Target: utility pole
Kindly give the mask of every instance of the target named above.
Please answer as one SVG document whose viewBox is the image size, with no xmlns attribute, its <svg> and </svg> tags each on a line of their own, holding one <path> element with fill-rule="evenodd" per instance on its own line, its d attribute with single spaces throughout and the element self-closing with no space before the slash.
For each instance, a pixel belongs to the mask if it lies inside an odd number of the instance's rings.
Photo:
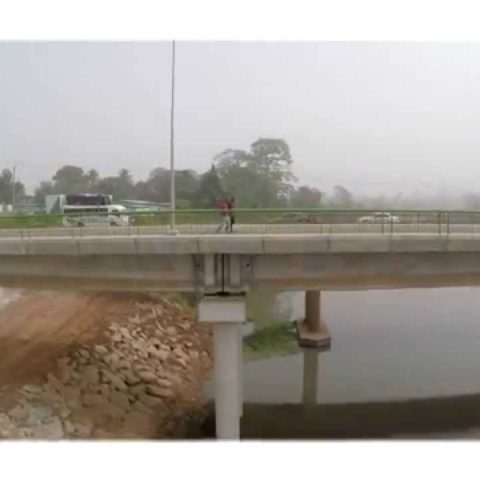
<svg viewBox="0 0 480 480">
<path fill-rule="evenodd" d="M 176 234 L 175 215 L 176 202 L 175 195 L 175 157 L 174 134 L 174 118 L 175 96 L 175 39 L 172 42 L 172 53 L 171 76 L 171 113 L 170 120 L 171 124 L 170 141 L 170 202 L 171 213 L 170 233 L 174 235 Z"/>
<path fill-rule="evenodd" d="M 16 165 L 13 165 L 12 168 L 12 210 L 13 214 L 15 212 L 16 196 Z"/>
</svg>

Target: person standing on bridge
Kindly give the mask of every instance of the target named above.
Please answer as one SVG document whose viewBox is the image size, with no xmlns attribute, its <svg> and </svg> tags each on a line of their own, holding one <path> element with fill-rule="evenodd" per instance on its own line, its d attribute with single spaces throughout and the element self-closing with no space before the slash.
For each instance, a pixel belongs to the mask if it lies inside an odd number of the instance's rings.
<svg viewBox="0 0 480 480">
<path fill-rule="evenodd" d="M 228 203 L 229 219 L 230 229 L 230 233 L 233 233 L 233 226 L 235 223 L 234 209 L 235 203 L 235 199 L 236 198 L 232 197 L 226 202 Z"/>
<path fill-rule="evenodd" d="M 216 230 L 217 233 L 222 232 L 226 233 L 230 232 L 231 228 L 230 223 L 230 219 L 229 204 L 227 200 L 223 198 L 217 200 L 216 205 L 220 212 L 220 223 Z"/>
</svg>

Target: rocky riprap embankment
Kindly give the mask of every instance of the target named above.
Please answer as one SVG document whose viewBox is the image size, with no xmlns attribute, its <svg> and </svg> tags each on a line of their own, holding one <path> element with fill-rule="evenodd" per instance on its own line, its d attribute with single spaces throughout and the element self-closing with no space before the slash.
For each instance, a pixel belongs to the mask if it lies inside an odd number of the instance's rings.
<svg viewBox="0 0 480 480">
<path fill-rule="evenodd" d="M 107 324 L 103 342 L 71 345 L 65 355 L 57 359 L 55 369 L 47 373 L 43 380 L 6 390 L 12 400 L 0 413 L 0 438 L 52 439 L 75 438 L 169 438 L 181 435 L 181 429 L 189 414 L 203 408 L 202 384 L 211 366 L 211 332 L 206 328 L 197 324 L 193 310 L 168 299 L 135 302 L 135 315 Z"/>
</svg>

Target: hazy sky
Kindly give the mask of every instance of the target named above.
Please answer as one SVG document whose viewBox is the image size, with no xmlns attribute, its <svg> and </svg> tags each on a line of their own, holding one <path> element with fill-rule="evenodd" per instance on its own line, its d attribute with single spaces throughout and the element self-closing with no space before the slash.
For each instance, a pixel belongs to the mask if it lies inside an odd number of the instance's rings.
<svg viewBox="0 0 480 480">
<path fill-rule="evenodd" d="M 247 149 L 258 137 L 282 137 L 289 143 L 294 161 L 294 171 L 300 180 L 328 191 L 334 184 L 341 184 L 357 193 L 393 191 L 480 190 L 480 44 L 412 43 L 313 43 L 179 42 L 177 48 L 176 138 L 177 168 L 207 169 L 214 155 L 227 148 Z M 70 164 L 97 169 L 103 175 L 112 174 L 122 167 L 130 169 L 136 179 L 144 178 L 152 168 L 169 165 L 170 43 L 14 43 L 2 42 L 0 46 L 0 168 L 16 163 L 18 174 L 29 189 L 40 180 L 50 178 L 61 165 Z"/>
</svg>

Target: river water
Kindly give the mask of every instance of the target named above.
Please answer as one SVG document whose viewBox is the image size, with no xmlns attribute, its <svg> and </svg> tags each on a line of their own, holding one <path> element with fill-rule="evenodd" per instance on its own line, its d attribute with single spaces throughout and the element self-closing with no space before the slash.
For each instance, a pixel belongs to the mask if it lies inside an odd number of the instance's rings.
<svg viewBox="0 0 480 480">
<path fill-rule="evenodd" d="M 443 288 L 437 289 L 386 290 L 322 293 L 322 313 L 332 335 L 332 350 L 320 354 L 317 403 L 369 402 L 460 395 L 480 392 L 480 290 L 476 288 Z M 247 363 L 245 367 L 245 402 L 284 403 L 300 403 L 302 398 L 303 358 L 301 354 L 275 357 Z M 282 294 L 280 301 L 293 317 L 301 317 L 303 313 L 303 293 Z"/>
</svg>

